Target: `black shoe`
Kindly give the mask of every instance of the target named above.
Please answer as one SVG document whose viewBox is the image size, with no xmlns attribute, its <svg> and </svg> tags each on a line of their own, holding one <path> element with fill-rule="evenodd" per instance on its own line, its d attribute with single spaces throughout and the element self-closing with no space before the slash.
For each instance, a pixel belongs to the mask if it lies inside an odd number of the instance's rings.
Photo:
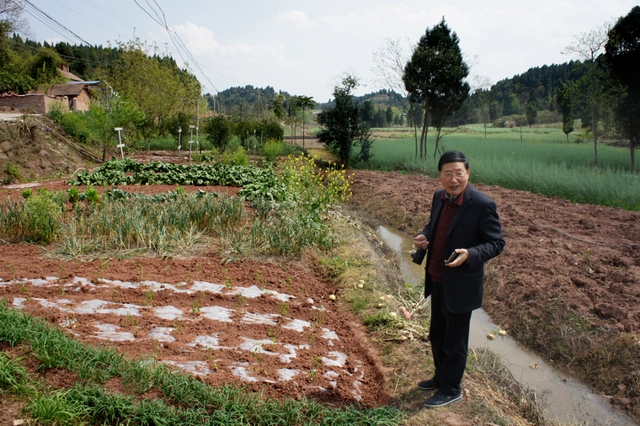
<svg viewBox="0 0 640 426">
<path fill-rule="evenodd" d="M 418 383 L 418 387 L 423 390 L 433 390 L 438 388 L 438 384 L 436 380 L 434 379 L 430 379 L 426 380 L 423 380 Z"/>
<path fill-rule="evenodd" d="M 462 398 L 461 392 L 451 396 L 450 395 L 446 395 L 440 392 L 436 392 L 433 396 L 425 400 L 423 404 L 427 408 L 433 408 L 442 407 L 463 399 Z"/>
</svg>

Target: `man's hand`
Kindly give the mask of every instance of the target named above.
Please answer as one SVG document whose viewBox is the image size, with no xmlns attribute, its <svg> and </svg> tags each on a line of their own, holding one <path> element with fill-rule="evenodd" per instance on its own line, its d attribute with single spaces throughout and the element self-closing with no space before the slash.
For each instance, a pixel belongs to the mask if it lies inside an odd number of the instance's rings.
<svg viewBox="0 0 640 426">
<path fill-rule="evenodd" d="M 425 234 L 420 234 L 415 237 L 413 237 L 414 245 L 416 249 L 427 249 L 429 245 L 429 243 L 426 238 Z"/>
<path fill-rule="evenodd" d="M 453 250 L 458 254 L 454 261 L 450 262 L 449 263 L 445 262 L 445 266 L 450 267 L 457 267 L 461 265 L 467 261 L 469 257 L 467 249 L 461 248 Z"/>
</svg>

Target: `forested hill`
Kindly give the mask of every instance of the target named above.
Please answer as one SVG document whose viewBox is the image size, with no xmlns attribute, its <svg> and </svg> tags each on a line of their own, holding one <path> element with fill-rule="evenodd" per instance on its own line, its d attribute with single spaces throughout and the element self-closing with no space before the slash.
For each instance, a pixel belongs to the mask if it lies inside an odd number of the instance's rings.
<svg viewBox="0 0 640 426">
<path fill-rule="evenodd" d="M 259 116 L 267 109 L 277 94 L 273 87 L 269 86 L 261 88 L 248 85 L 244 87 L 237 86 L 229 88 L 219 92 L 214 96 L 210 94 L 205 94 L 210 108 L 225 114 L 233 114 L 241 116 Z M 289 100 L 292 96 L 286 92 L 279 91 L 278 93 L 284 95 L 285 100 Z"/>
<path fill-rule="evenodd" d="M 7 91 L 23 94 L 42 85 L 53 84 L 63 82 L 55 70 L 64 64 L 68 66 L 71 73 L 87 81 L 94 80 L 107 79 L 112 76 L 114 67 L 123 67 L 123 52 L 139 47 L 146 56 L 156 61 L 161 67 L 179 75 L 186 81 L 195 81 L 195 77 L 187 69 L 181 69 L 172 57 L 155 54 L 150 55 L 146 52 L 153 51 L 152 47 L 131 42 L 127 44 L 121 44 L 116 47 L 104 47 L 100 45 L 91 46 L 87 45 L 73 45 L 63 42 L 55 44 L 37 42 L 27 39 L 23 40 L 19 35 L 14 34 L 11 38 L 0 35 L 0 59 L 4 66 L 0 70 L 0 93 Z"/>
<path fill-rule="evenodd" d="M 490 90 L 491 112 L 491 121 L 503 116 L 522 113 L 524 106 L 533 102 L 538 110 L 556 111 L 556 95 L 563 84 L 574 82 L 581 78 L 586 72 L 585 66 L 579 61 L 571 61 L 563 64 L 547 65 L 531 68 L 524 73 L 511 78 L 502 80 L 493 85 Z M 476 93 L 469 98 L 471 105 L 476 106 L 481 102 L 480 93 Z"/>
</svg>

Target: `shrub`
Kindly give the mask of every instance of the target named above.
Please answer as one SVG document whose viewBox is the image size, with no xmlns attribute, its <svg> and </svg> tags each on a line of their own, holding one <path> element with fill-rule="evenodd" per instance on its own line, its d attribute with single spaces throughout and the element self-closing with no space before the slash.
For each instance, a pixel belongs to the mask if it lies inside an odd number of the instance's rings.
<svg viewBox="0 0 640 426">
<path fill-rule="evenodd" d="M 271 139 L 267 140 L 262 148 L 262 152 L 265 157 L 267 161 L 273 162 L 279 156 L 283 154 L 286 150 L 286 146 L 284 142 L 278 140 Z"/>
<path fill-rule="evenodd" d="M 81 142 L 87 142 L 90 138 L 91 134 L 88 128 L 83 113 L 71 112 L 63 115 L 61 119 L 60 123 L 65 133 L 69 136 Z"/>
<path fill-rule="evenodd" d="M 23 241 L 47 244 L 56 239 L 60 231 L 60 226 L 66 195 L 53 194 L 42 187 L 36 195 L 31 196 L 19 203 L 13 203 L 9 200 L 0 211 L 0 234 L 3 238 L 13 242 L 19 242 Z"/>
<path fill-rule="evenodd" d="M 59 100 L 53 100 L 49 105 L 49 111 L 46 115 L 55 122 L 61 123 L 62 119 L 65 114 L 69 112 L 68 106 L 63 101 Z"/>
<path fill-rule="evenodd" d="M 6 167 L 5 172 L 7 176 L 7 183 L 11 184 L 12 183 L 18 181 L 22 179 L 22 175 L 20 171 L 12 162 L 8 162 Z"/>
<path fill-rule="evenodd" d="M 239 146 L 236 150 L 232 151 L 225 151 L 222 157 L 221 162 L 225 164 L 239 166 L 245 166 L 249 164 L 248 157 L 247 153 L 243 147 Z"/>
</svg>

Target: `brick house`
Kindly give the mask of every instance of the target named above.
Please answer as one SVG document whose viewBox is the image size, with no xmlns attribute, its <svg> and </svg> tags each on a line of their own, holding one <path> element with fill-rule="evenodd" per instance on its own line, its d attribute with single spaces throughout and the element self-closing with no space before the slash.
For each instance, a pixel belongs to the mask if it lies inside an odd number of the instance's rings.
<svg viewBox="0 0 640 426">
<path fill-rule="evenodd" d="M 0 112 L 20 112 L 36 114 L 44 114 L 48 112 L 52 103 L 57 100 L 65 102 L 71 111 L 88 111 L 90 102 L 90 95 L 89 88 L 98 86 L 100 81 L 84 81 L 68 71 L 68 66 L 63 66 L 60 72 L 69 82 L 52 86 L 46 93 L 38 92 L 29 93 L 24 95 L 18 95 L 14 93 L 8 93 L 0 94 Z"/>
</svg>

